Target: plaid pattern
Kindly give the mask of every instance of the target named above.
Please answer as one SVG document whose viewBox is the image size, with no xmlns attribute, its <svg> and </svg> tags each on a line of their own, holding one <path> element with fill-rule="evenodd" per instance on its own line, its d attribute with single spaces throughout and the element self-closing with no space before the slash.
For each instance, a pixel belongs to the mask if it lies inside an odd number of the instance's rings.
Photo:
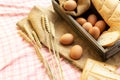
<svg viewBox="0 0 120 80">
<path fill-rule="evenodd" d="M 47 7 L 51 5 L 51 1 L 49 0 L 0 0 L 0 80 L 49 80 L 48 76 L 46 73 L 46 71 L 43 65 L 38 58 L 33 47 L 30 44 L 26 43 L 26 41 L 17 34 L 16 23 L 18 21 L 25 17 L 26 17 L 30 10 L 34 5 L 39 5 L 43 7 Z M 64 76 L 65 76 L 65 80 L 80 80 L 80 77 L 81 71 L 74 66 L 69 63 L 68 61 L 63 58 L 61 58 L 61 62 L 63 70 Z M 51 58 L 51 56 L 46 47 L 44 47 L 41 49 L 41 53 L 44 53 L 45 57 L 51 62 L 50 56 Z"/>
</svg>

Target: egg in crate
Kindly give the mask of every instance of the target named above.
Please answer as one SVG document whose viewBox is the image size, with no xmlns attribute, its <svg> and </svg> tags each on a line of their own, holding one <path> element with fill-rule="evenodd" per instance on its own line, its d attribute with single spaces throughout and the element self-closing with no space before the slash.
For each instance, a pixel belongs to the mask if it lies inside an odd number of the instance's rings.
<svg viewBox="0 0 120 80">
<path fill-rule="evenodd" d="M 91 23 L 92 25 L 96 25 L 95 24 L 97 21 L 97 16 L 94 14 L 90 14 L 87 19 L 87 21 Z"/>
<path fill-rule="evenodd" d="M 93 27 L 91 23 L 90 22 L 86 22 L 81 26 L 87 31 L 89 31 L 89 29 Z"/>
<path fill-rule="evenodd" d="M 102 32 L 105 30 L 106 27 L 106 24 L 104 20 L 99 20 L 95 23 L 95 27 L 97 27 L 101 30 L 99 31 Z"/>
<path fill-rule="evenodd" d="M 75 20 L 81 25 L 82 25 L 88 21 L 84 18 L 80 17 L 79 17 Z"/>
<path fill-rule="evenodd" d="M 90 28 L 88 32 L 93 36 L 93 38 L 97 40 L 100 35 L 100 29 L 97 27 L 93 27 L 91 28 Z"/>
</svg>

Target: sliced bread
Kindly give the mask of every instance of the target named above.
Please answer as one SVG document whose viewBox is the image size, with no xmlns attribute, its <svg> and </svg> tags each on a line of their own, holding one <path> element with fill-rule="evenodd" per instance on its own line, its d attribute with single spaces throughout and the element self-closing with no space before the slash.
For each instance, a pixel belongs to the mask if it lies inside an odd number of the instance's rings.
<svg viewBox="0 0 120 80">
<path fill-rule="evenodd" d="M 95 76 L 95 73 L 94 75 L 90 73 L 89 75 L 88 73 L 87 80 L 101 80 L 99 78 Z"/>
<path fill-rule="evenodd" d="M 84 69 L 83 69 L 82 76 L 81 76 L 81 80 L 94 80 L 95 79 L 95 80 L 112 80 L 112 78 L 106 77 L 107 76 L 101 75 L 102 74 L 102 69 L 100 75 L 99 73 L 98 74 L 96 69 L 96 73 L 94 69 L 95 67 L 97 67 L 97 66 L 102 66 L 100 67 L 101 69 L 103 68 L 103 69 L 106 69 L 112 71 L 112 72 L 116 72 L 117 68 L 116 66 L 111 66 L 111 65 L 101 62 L 95 60 L 97 60 L 89 59 L 89 57 L 86 62 Z M 106 79 L 106 78 L 108 78 Z M 102 68 L 101 67 L 102 67 Z M 114 80 L 114 79 L 113 80 Z"/>
<path fill-rule="evenodd" d="M 105 31 L 105 32 L 101 34 L 97 41 L 98 43 L 99 44 L 104 47 L 109 47 L 115 44 L 115 42 L 119 39 L 120 33 L 117 31 L 111 31 L 113 32 L 109 31 Z"/>
<path fill-rule="evenodd" d="M 107 77 L 103 75 L 98 74 L 90 72 L 89 73 L 87 76 L 87 79 L 85 80 L 114 80 L 114 79 Z"/>
<path fill-rule="evenodd" d="M 84 69 L 82 73 L 81 80 L 86 80 L 87 73 L 88 73 L 90 69 L 94 66 L 94 61 L 90 60 L 92 59 L 87 59 L 87 61 L 84 67 Z"/>
<path fill-rule="evenodd" d="M 91 70 L 91 72 L 98 74 L 102 76 L 104 76 L 114 80 L 120 80 L 120 75 L 113 71 L 109 70 L 110 69 L 103 67 L 105 66 L 101 66 L 97 64 L 95 64 L 95 65 Z"/>
</svg>

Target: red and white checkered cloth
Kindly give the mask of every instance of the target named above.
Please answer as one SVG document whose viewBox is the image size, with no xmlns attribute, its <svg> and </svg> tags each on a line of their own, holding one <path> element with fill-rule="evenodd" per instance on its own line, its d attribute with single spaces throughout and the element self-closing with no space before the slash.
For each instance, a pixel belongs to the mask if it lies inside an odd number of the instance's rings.
<svg viewBox="0 0 120 80">
<path fill-rule="evenodd" d="M 39 5 L 43 7 L 47 7 L 51 5 L 52 5 L 50 0 L 0 0 L 0 80 L 49 80 L 42 62 L 41 63 L 37 56 L 33 47 L 29 44 L 24 41 L 22 37 L 20 37 L 17 33 L 16 25 L 17 21 L 18 21 L 25 17 L 30 12 L 31 8 L 35 5 Z M 65 80 L 80 80 L 81 71 L 74 66 L 68 62 L 63 58 L 61 58 L 61 62 L 65 78 Z M 48 59 L 51 55 L 48 53 L 48 49 L 44 47 L 44 48 L 41 49 L 41 52 L 45 54 L 46 52 L 46 56 Z"/>
</svg>

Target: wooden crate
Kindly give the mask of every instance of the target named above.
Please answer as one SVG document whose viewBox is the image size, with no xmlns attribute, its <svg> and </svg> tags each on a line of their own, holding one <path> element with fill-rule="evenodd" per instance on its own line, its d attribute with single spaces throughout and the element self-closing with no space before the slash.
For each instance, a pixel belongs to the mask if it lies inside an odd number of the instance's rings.
<svg viewBox="0 0 120 80">
<path fill-rule="evenodd" d="M 73 30 L 87 42 L 88 42 L 89 46 L 96 50 L 103 59 L 103 60 L 107 60 L 108 59 L 112 56 L 119 52 L 120 50 L 120 41 L 117 41 L 113 46 L 108 48 L 104 48 L 100 45 L 99 45 L 95 39 L 84 29 L 83 28 L 80 24 L 76 22 L 75 17 L 74 17 L 63 12 L 60 8 L 58 0 L 52 0 L 53 7 L 56 12 L 63 18 L 65 19 L 68 24 L 70 24 Z M 90 9 L 87 11 L 82 15 L 80 16 L 86 16 L 93 12 L 96 14 L 97 14 L 98 18 L 102 18 L 97 12 L 94 7 L 95 6 L 91 5 Z"/>
</svg>

